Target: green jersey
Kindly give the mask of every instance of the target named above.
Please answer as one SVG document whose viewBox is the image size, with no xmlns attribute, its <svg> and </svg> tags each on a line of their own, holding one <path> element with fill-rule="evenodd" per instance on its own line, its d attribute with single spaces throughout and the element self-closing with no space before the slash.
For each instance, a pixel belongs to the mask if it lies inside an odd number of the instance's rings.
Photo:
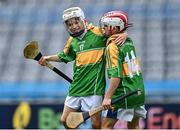
<svg viewBox="0 0 180 130">
<path fill-rule="evenodd" d="M 106 49 L 106 65 L 108 76 L 109 78 L 116 77 L 120 78 L 120 82 L 118 86 L 118 87 L 113 95 L 112 99 L 122 96 L 136 89 L 140 89 L 141 91 L 141 95 L 138 96 L 136 95 L 131 96 L 125 99 L 123 102 L 115 104 L 116 107 L 123 108 L 134 108 L 139 106 L 144 105 L 145 95 L 144 89 L 144 85 L 139 61 L 136 57 L 136 53 L 135 48 L 133 44 L 133 41 L 129 38 L 121 45 L 117 46 L 113 41 L 114 41 L 113 37 L 111 37 L 106 41 L 111 44 L 109 44 Z"/>
<path fill-rule="evenodd" d="M 89 25 L 88 28 L 87 32 L 81 40 L 77 38 L 70 37 L 63 51 L 64 52 L 59 52 L 58 55 L 61 60 L 61 61 L 66 62 L 75 61 L 74 64 L 74 68 L 73 81 L 69 89 L 68 95 L 78 97 L 82 96 L 99 95 L 104 95 L 105 91 L 105 59 L 104 55 L 106 43 L 106 38 L 102 36 L 101 32 L 100 32 L 99 28 Z"/>
</svg>

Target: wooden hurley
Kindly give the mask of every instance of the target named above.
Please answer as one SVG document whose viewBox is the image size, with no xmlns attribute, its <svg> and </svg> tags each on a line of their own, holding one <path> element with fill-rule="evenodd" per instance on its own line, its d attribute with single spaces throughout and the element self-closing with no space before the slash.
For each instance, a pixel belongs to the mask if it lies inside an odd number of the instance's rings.
<svg viewBox="0 0 180 130">
<path fill-rule="evenodd" d="M 77 127 L 88 119 L 95 114 L 102 111 L 103 110 L 104 110 L 103 106 L 99 106 L 99 107 L 93 109 L 87 112 L 70 112 L 66 120 L 66 125 L 70 128 L 74 129 L 77 128 Z M 113 105 L 114 104 L 120 101 L 120 102 L 124 100 L 124 99 L 128 97 L 137 94 L 135 95 L 140 95 L 141 93 L 141 91 L 140 90 L 136 90 L 134 91 L 133 91 L 129 93 L 128 94 L 118 98 L 115 100 L 113 100 L 111 104 Z"/>
<path fill-rule="evenodd" d="M 32 41 L 28 42 L 24 49 L 24 57 L 28 59 L 32 59 L 38 61 L 41 59 L 42 55 L 38 46 L 38 42 L 36 41 Z M 70 83 L 72 83 L 72 79 L 71 79 L 66 75 L 51 64 L 50 63 L 46 61 L 46 66 L 50 69 L 54 71 L 56 73 L 62 77 Z"/>
</svg>

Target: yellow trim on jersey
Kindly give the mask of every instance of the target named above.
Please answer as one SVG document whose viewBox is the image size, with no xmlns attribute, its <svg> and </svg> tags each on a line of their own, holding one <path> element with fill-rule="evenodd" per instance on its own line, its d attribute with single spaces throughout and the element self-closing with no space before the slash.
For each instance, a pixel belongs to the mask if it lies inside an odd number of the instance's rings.
<svg viewBox="0 0 180 130">
<path fill-rule="evenodd" d="M 107 39 L 106 45 L 109 45 L 111 42 L 112 44 L 115 39 L 114 35 L 110 37 Z"/>
<path fill-rule="evenodd" d="M 106 58 L 106 67 L 108 70 L 111 66 L 110 59 L 109 48 L 107 47 L 105 52 Z"/>
<path fill-rule="evenodd" d="M 88 30 L 96 34 L 97 35 L 102 35 L 102 34 L 99 27 L 94 26 L 91 24 L 90 23 L 87 27 Z"/>
<path fill-rule="evenodd" d="M 74 38 L 70 36 L 63 50 L 64 54 L 67 55 L 69 51 L 69 49 L 71 42 L 73 39 Z"/>
<path fill-rule="evenodd" d="M 103 49 L 102 48 L 97 50 L 92 50 L 79 53 L 76 58 L 76 65 L 78 66 L 90 64 L 94 64 L 101 61 L 102 59 L 103 53 Z"/>
<path fill-rule="evenodd" d="M 111 61 L 109 62 L 108 63 L 108 68 L 113 68 L 118 66 L 118 48 L 116 44 L 112 43 L 108 45 L 107 50 L 108 51 L 107 55 L 108 53 L 107 57 L 107 61 Z"/>
</svg>

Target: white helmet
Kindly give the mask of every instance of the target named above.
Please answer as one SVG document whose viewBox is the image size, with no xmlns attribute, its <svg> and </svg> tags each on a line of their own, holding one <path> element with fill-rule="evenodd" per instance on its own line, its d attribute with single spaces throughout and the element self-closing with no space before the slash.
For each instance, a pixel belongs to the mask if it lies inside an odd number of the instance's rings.
<svg viewBox="0 0 180 130">
<path fill-rule="evenodd" d="M 77 7 L 72 7 L 70 8 L 69 8 L 63 11 L 63 21 L 68 21 L 66 20 L 70 19 L 74 17 L 79 17 L 82 21 L 86 18 L 85 17 L 84 13 L 81 8 Z"/>
<path fill-rule="evenodd" d="M 65 10 L 64 9 L 63 16 L 63 21 L 66 28 L 70 35 L 74 37 L 78 37 L 81 36 L 81 35 L 86 33 L 87 32 L 86 25 L 84 13 L 81 8 L 77 7 L 73 7 L 69 8 Z M 72 18 L 79 18 L 79 19 L 82 23 L 84 27 L 84 29 L 78 32 L 74 33 L 71 32 L 66 24 L 66 21 Z"/>
</svg>

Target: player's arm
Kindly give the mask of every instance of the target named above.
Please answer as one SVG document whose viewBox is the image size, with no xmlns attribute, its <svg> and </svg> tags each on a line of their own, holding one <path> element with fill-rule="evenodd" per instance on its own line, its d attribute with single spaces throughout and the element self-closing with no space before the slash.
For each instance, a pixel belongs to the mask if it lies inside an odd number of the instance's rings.
<svg viewBox="0 0 180 130">
<path fill-rule="evenodd" d="M 121 32 L 123 33 L 115 34 L 112 36 L 115 40 L 114 39 L 114 43 L 117 45 L 121 45 L 120 44 L 124 43 L 127 38 L 128 34 L 127 32 Z"/>
<path fill-rule="evenodd" d="M 110 78 L 110 83 L 108 87 L 108 89 L 105 95 L 102 105 L 105 108 L 109 108 L 111 105 L 111 100 L 112 96 L 116 90 L 119 85 L 120 81 L 121 76 L 122 78 L 122 72 L 121 74 L 122 68 L 122 66 L 120 62 L 120 57 L 117 45 L 115 44 L 113 40 L 111 40 L 111 36 L 107 41 L 108 42 L 109 40 L 110 44 L 106 47 L 106 53 L 105 51 L 106 59 L 106 65 L 108 77 Z"/>
<path fill-rule="evenodd" d="M 46 61 L 60 62 L 61 61 L 59 57 L 57 56 L 59 55 L 50 55 L 48 56 L 42 56 L 42 57 L 38 62 L 40 65 L 45 66 L 46 66 Z"/>
<path fill-rule="evenodd" d="M 74 60 L 75 58 L 75 53 L 74 53 L 72 48 L 71 47 L 71 42 L 73 38 L 71 37 L 70 36 L 64 48 L 64 50 L 55 55 L 44 56 L 39 60 L 39 64 L 43 66 L 47 65 L 46 64 L 46 61 L 60 62 L 64 62 L 66 63 Z"/>
<path fill-rule="evenodd" d="M 108 109 L 109 108 L 111 107 L 111 100 L 112 96 L 116 90 L 120 82 L 120 78 L 119 77 L 115 78 L 117 77 L 113 77 L 110 79 L 110 83 L 107 91 L 104 98 L 102 105 L 103 107 Z"/>
</svg>

